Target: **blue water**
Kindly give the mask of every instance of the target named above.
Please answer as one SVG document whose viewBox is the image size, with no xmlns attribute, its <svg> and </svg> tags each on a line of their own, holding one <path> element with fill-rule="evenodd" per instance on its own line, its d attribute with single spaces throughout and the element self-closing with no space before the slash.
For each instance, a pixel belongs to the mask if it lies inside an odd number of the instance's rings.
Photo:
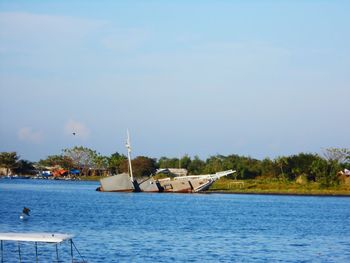
<svg viewBox="0 0 350 263">
<path fill-rule="evenodd" d="M 55 232 L 75 234 L 74 241 L 80 252 L 88 262 L 314 262 L 350 262 L 350 198 L 342 197 L 316 197 L 220 194 L 159 194 L 137 193 L 107 193 L 95 192 L 98 182 L 77 182 L 30 180 L 9 180 L 1 179 L 0 184 L 0 232 Z M 48 244 L 39 244 L 39 262 L 55 262 L 55 246 Z M 4 242 L 4 262 L 18 262 L 17 243 Z M 21 244 L 22 262 L 35 262 L 35 250 L 33 244 Z M 60 259 L 64 262 L 71 262 L 69 257 L 70 247 L 66 242 L 59 246 Z M 28 221 L 23 221 L 18 218 L 24 205 L 31 209 L 31 215 Z"/>
</svg>

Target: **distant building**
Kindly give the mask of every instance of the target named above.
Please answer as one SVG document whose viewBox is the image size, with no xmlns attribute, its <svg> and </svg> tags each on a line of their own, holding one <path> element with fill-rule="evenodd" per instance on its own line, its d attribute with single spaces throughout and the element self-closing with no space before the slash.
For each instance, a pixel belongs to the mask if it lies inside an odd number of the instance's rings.
<svg viewBox="0 0 350 263">
<path fill-rule="evenodd" d="M 8 169 L 4 167 L 0 167 L 0 176 L 11 175 L 13 174 L 11 169 Z M 7 173 L 8 170 L 8 175 Z"/>
<path fill-rule="evenodd" d="M 345 184 L 350 185 L 350 170 L 346 169 L 344 169 L 344 170 L 337 173 L 338 178 L 340 181 L 341 182 Z"/>
<path fill-rule="evenodd" d="M 59 170 L 54 170 L 52 173 L 53 176 L 56 177 L 67 176 L 69 171 L 64 169 L 57 169 Z"/>
<path fill-rule="evenodd" d="M 187 176 L 188 174 L 188 173 L 187 169 L 181 168 L 161 168 L 156 171 L 157 175 L 159 173 L 166 174 L 174 176 Z"/>
</svg>

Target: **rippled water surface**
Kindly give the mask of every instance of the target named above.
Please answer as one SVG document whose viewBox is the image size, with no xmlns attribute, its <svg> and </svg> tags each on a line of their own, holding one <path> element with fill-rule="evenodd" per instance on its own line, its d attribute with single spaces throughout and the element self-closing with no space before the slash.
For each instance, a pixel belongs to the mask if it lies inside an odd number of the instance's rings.
<svg viewBox="0 0 350 263">
<path fill-rule="evenodd" d="M 10 180 L 0 179 L 0 232 L 55 232 L 75 234 L 74 241 L 80 252 L 88 262 L 279 262 L 350 262 L 350 198 L 342 197 L 314 197 L 216 194 L 159 194 L 137 193 L 107 193 L 95 192 L 98 182 L 75 182 L 28 180 Z M 55 262 L 56 254 L 54 245 L 39 244 L 39 262 Z M 4 242 L 4 262 L 18 262 L 18 251 L 16 243 Z M 35 249 L 33 244 L 21 244 L 22 262 L 35 262 Z M 64 262 L 71 262 L 69 257 L 70 247 L 67 242 L 59 246 L 60 259 Z M 28 221 L 20 221 L 19 216 L 24 205 L 31 209 L 31 215 Z"/>
</svg>

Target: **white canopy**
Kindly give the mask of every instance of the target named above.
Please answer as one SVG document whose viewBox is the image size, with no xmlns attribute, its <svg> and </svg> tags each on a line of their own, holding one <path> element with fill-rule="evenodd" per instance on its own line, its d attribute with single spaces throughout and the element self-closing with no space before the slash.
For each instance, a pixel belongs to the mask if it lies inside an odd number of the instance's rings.
<svg viewBox="0 0 350 263">
<path fill-rule="evenodd" d="M 0 240 L 5 241 L 14 241 L 35 242 L 57 243 L 63 242 L 63 241 L 72 239 L 74 236 L 72 235 L 56 233 L 0 233 Z"/>
</svg>

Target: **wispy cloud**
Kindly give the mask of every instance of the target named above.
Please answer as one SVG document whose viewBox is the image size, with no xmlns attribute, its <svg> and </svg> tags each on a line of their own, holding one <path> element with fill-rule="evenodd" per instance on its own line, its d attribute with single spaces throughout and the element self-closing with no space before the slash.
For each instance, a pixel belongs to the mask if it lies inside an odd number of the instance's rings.
<svg viewBox="0 0 350 263">
<path fill-rule="evenodd" d="M 139 48 L 143 46 L 149 40 L 151 36 L 150 32 L 143 29 L 131 28 L 126 29 L 116 29 L 111 32 L 107 35 L 101 39 L 102 46 L 113 51 L 117 52 L 134 51 Z"/>
<path fill-rule="evenodd" d="M 0 12 L 0 24 L 2 25 L 0 29 L 0 36 L 2 40 L 0 46 L 0 50 L 10 51 L 11 50 L 29 52 L 44 50 L 50 50 L 65 47 L 80 46 L 84 37 L 90 33 L 95 31 L 102 27 L 106 22 L 102 20 L 91 20 L 73 17 L 65 16 L 50 15 L 15 12 Z"/>
<path fill-rule="evenodd" d="M 36 131 L 34 130 L 30 127 L 23 127 L 22 129 L 21 127 L 17 134 L 19 139 L 22 141 L 33 143 L 41 143 L 43 139 L 43 135 L 42 131 Z"/>
<path fill-rule="evenodd" d="M 66 135 L 73 135 L 77 137 L 82 139 L 86 139 L 89 137 L 90 133 L 89 129 L 87 127 L 84 123 L 73 120 L 69 120 L 66 124 L 64 128 L 64 131 Z"/>
</svg>

